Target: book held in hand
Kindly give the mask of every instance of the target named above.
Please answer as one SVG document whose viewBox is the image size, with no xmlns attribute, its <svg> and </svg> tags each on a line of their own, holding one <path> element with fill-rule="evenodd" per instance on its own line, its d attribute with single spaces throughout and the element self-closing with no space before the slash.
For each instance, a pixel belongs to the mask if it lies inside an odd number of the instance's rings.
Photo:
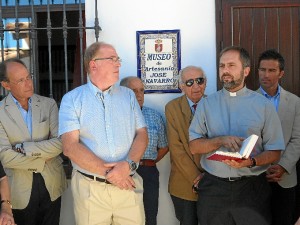
<svg viewBox="0 0 300 225">
<path fill-rule="evenodd" d="M 239 152 L 231 152 L 217 151 L 213 154 L 206 159 L 218 161 L 227 160 L 233 160 L 240 161 L 249 157 L 258 139 L 258 136 L 254 134 L 252 134 L 246 139 L 242 142 L 242 144 L 241 148 Z"/>
</svg>

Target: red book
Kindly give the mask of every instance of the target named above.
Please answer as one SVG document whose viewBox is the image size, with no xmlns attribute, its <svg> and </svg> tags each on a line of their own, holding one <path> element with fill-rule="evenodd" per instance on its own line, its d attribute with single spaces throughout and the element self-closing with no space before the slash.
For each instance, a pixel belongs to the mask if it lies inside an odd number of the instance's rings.
<svg viewBox="0 0 300 225">
<path fill-rule="evenodd" d="M 254 148 L 255 145 L 258 139 L 258 136 L 254 134 L 253 134 L 250 136 L 242 142 L 242 144 L 241 148 L 239 152 L 231 152 L 217 151 L 213 154 L 206 159 L 218 161 L 227 160 L 225 159 L 239 161 L 246 159 L 250 156 L 250 154 Z"/>
</svg>

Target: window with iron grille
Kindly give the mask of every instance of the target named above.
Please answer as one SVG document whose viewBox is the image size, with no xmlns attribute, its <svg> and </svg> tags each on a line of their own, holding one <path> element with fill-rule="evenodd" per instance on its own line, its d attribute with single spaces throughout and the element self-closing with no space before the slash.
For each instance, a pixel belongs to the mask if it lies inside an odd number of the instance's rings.
<svg viewBox="0 0 300 225">
<path fill-rule="evenodd" d="M 85 48 L 85 31 L 88 29 L 94 29 L 96 40 L 98 40 L 100 30 L 97 12 L 97 0 L 95 0 L 95 23 L 93 27 L 85 27 L 85 4 L 84 0 L 8 0 L 0 0 L 0 51 L 1 49 L 0 61 L 16 57 L 24 61 L 34 78 L 34 83 L 35 93 L 55 99 L 59 105 L 62 97 L 66 92 L 86 82 L 86 76 L 83 65 L 83 55 Z M 62 155 L 67 176 L 70 177 L 71 171 L 71 165 L 69 160 Z M 5 90 L 1 87 L 0 92 L 1 98 L 8 94 Z"/>
</svg>

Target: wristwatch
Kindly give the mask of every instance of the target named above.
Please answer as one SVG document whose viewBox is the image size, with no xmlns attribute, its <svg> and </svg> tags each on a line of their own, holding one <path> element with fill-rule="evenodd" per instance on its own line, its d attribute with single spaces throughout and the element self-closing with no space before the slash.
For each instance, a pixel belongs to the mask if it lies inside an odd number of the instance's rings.
<svg viewBox="0 0 300 225">
<path fill-rule="evenodd" d="M 252 168 L 256 166 L 256 161 L 254 157 L 250 157 L 250 159 L 252 163 L 249 167 L 248 165 L 248 168 Z"/>
<path fill-rule="evenodd" d="M 3 203 L 7 203 L 10 207 L 11 209 L 12 207 L 12 205 L 10 201 L 8 200 L 1 200 L 1 206 Z"/>
<path fill-rule="evenodd" d="M 135 172 L 138 168 L 139 164 L 128 158 L 126 160 L 127 163 L 128 161 L 131 172 Z"/>
</svg>

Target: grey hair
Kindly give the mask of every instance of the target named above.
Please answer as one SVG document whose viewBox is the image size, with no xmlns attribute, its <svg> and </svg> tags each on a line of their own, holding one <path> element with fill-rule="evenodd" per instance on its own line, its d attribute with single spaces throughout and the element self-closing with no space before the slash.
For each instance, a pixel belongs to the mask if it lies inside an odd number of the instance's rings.
<svg viewBox="0 0 300 225">
<path fill-rule="evenodd" d="M 188 66 L 184 68 L 179 71 L 179 78 L 178 78 L 179 80 L 179 84 L 183 84 L 183 77 L 186 72 L 191 69 L 194 69 L 199 70 L 202 74 L 204 79 L 205 78 L 206 80 L 206 76 L 203 69 L 201 67 L 195 66 Z"/>
<path fill-rule="evenodd" d="M 25 63 L 21 60 L 17 58 L 11 58 L 9 59 L 8 59 L 0 63 L 0 82 L 5 81 L 9 81 L 8 77 L 7 76 L 7 65 L 10 63 L 18 63 L 22 65 L 27 69 L 27 67 Z"/>
<path fill-rule="evenodd" d="M 87 73 L 91 72 L 90 71 L 89 65 L 90 61 L 94 58 L 97 53 L 101 48 L 109 46 L 110 47 L 114 48 L 113 46 L 104 42 L 95 42 L 89 46 L 86 50 L 84 56 L 84 65 Z"/>
<path fill-rule="evenodd" d="M 129 76 L 124 78 L 120 81 L 120 86 L 123 86 L 128 87 L 131 80 L 136 79 L 138 79 L 143 83 L 141 79 L 139 77 L 133 76 Z"/>
</svg>

